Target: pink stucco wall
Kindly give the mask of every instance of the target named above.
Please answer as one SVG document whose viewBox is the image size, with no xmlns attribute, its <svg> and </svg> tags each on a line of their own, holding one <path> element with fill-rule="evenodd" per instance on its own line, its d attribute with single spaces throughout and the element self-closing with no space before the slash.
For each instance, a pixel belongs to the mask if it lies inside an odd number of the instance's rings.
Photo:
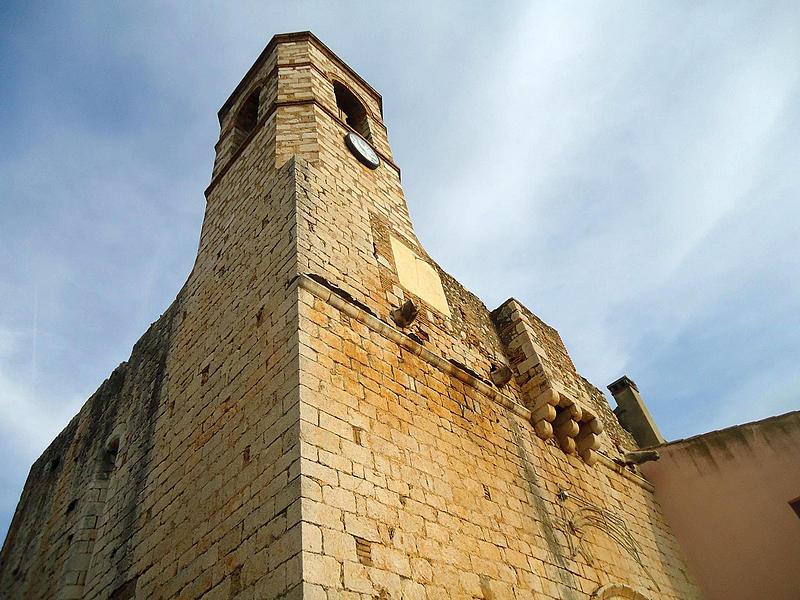
<svg viewBox="0 0 800 600">
<path fill-rule="evenodd" d="M 660 460 L 642 465 L 642 472 L 654 486 L 665 516 L 686 553 L 690 567 L 710 600 L 800 600 L 800 519 L 788 503 L 800 496 L 800 411 L 659 446 Z"/>
</svg>

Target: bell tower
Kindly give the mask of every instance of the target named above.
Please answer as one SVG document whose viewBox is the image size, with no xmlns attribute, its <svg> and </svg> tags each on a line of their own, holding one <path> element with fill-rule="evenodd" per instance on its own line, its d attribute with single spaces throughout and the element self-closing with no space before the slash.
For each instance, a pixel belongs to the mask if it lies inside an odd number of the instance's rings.
<svg viewBox="0 0 800 600">
<path fill-rule="evenodd" d="M 401 187 L 399 167 L 394 164 L 383 119 L 382 97 L 367 83 L 310 32 L 276 35 L 219 111 L 220 132 L 212 181 L 206 193 L 210 206 L 224 200 L 231 186 L 237 188 L 238 201 L 245 201 L 246 194 L 258 194 L 258 187 L 245 183 L 254 181 L 253 169 L 282 168 L 291 160 L 298 178 L 296 212 L 297 268 L 300 273 L 314 273 L 343 285 L 359 301 L 373 300 L 388 314 L 405 294 L 395 292 L 382 268 L 395 261 L 395 248 L 403 256 L 404 282 L 427 298 L 435 298 L 434 305 L 442 314 L 449 314 L 440 275 L 415 236 Z M 254 205 L 260 202 L 257 197 L 251 197 Z"/>
<path fill-rule="evenodd" d="M 247 143 L 250 134 L 273 118 L 277 134 L 276 145 L 277 167 L 291 155 L 300 155 L 311 161 L 319 159 L 320 123 L 329 120 L 327 133 L 332 133 L 333 122 L 346 131 L 353 131 L 369 142 L 384 159 L 391 163 L 391 155 L 383 121 L 381 96 L 311 33 L 305 32 L 275 36 L 222 107 L 218 114 L 221 130 L 219 141 L 216 146 L 215 177 Z"/>
<path fill-rule="evenodd" d="M 538 597 L 565 600 L 624 593 L 626 598 L 695 598 L 698 594 L 648 485 L 631 466 L 622 468 L 612 457 L 637 445 L 616 419 L 601 392 L 578 374 L 557 332 L 512 298 L 493 312 L 430 259 L 414 233 L 384 126 L 381 96 L 309 31 L 275 36 L 219 111 L 220 133 L 195 265 L 175 300 L 33 466 L 0 558 L 0 594 L 7 598 L 114 599 L 147 598 L 333 600 Z"/>
<path fill-rule="evenodd" d="M 414 233 L 400 183 L 400 168 L 394 164 L 384 123 L 381 96 L 365 81 L 310 32 L 276 35 L 219 111 L 220 133 L 211 183 L 206 192 L 210 204 L 226 195 L 226 186 L 241 189 L 242 179 L 253 181 L 250 162 L 255 160 L 259 172 L 271 166 L 279 170 L 291 159 L 306 178 L 297 191 L 308 200 L 297 204 L 298 227 L 300 270 L 312 271 L 332 269 L 336 271 L 365 270 L 370 281 L 377 281 L 377 260 L 370 215 L 378 216 L 403 236 L 405 244 L 412 247 L 415 254 L 425 254 Z M 247 175 L 229 175 L 230 171 L 243 171 L 238 165 L 247 165 Z M 252 186 L 242 191 L 258 194 L 258 187 Z"/>
</svg>

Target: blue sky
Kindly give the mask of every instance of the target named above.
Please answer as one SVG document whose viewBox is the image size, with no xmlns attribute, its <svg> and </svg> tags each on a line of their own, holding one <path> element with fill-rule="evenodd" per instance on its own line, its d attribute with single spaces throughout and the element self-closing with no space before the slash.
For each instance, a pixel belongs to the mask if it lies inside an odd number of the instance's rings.
<svg viewBox="0 0 800 600">
<path fill-rule="evenodd" d="M 144 2 L 5 3 L 0 9 L 0 97 L 3 143 L 0 147 L 0 453 L 0 536 L 5 534 L 30 465 L 175 297 L 194 260 L 218 131 L 216 112 L 274 33 L 310 29 L 383 94 L 389 136 L 417 233 L 431 255 L 493 309 L 511 295 L 559 330 L 580 372 L 600 388 L 625 373 L 635 380 L 667 439 L 679 438 L 800 408 L 800 121 L 800 9 L 796 3 L 571 2 L 555 3 L 262 3 Z"/>
</svg>

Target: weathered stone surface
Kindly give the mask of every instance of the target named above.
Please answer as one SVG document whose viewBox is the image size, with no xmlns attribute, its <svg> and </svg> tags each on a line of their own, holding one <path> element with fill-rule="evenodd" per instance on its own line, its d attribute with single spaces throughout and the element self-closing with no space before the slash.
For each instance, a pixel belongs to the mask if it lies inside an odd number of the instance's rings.
<svg viewBox="0 0 800 600">
<path fill-rule="evenodd" d="M 414 234 L 383 124 L 380 96 L 312 35 L 305 33 L 276 36 L 220 111 L 221 132 L 195 268 L 175 302 L 34 465 L 0 558 L 0 589 L 8 598 L 350 598 L 362 600 L 461 598 L 584 598 L 609 580 L 647 590 L 652 598 L 692 599 L 699 596 L 647 483 L 600 455 L 637 447 L 616 421 L 601 393 L 578 375 L 557 333 L 512 299 L 493 313 L 430 259 Z M 334 82 L 347 87 L 364 108 L 356 125 L 382 159 L 375 171 L 358 162 L 343 141 L 352 128 L 337 103 Z M 575 497 L 623 521 L 633 541 L 627 547 L 601 529 L 589 529 L 580 540 L 571 526 Z M 399 240 L 424 277 L 410 284 L 393 248 Z M 122 423 L 126 432 L 111 469 L 104 468 L 107 437 Z M 410 299 L 419 308 L 416 318 L 400 331 L 389 314 Z M 497 365 L 510 365 L 515 375 L 498 388 L 490 374 Z M 566 454 L 550 440 L 556 420 L 557 438 L 581 454 Z"/>
</svg>

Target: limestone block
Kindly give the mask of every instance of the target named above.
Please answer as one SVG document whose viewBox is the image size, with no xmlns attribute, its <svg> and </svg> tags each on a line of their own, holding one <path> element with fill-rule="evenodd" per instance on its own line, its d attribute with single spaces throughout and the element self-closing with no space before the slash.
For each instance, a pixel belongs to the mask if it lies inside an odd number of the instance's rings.
<svg viewBox="0 0 800 600">
<path fill-rule="evenodd" d="M 563 408 L 567 408 L 575 404 L 575 400 L 563 389 L 558 389 L 559 400 L 558 405 Z"/>
<path fill-rule="evenodd" d="M 350 534 L 364 539 L 370 541 L 376 542 L 380 541 L 380 536 L 375 521 L 362 516 L 357 515 L 350 513 L 345 513 L 344 518 L 344 527 L 346 532 Z"/>
<path fill-rule="evenodd" d="M 342 532 L 324 528 L 322 529 L 323 543 L 323 551 L 327 556 L 331 556 L 339 560 L 355 560 L 356 554 L 356 544 L 355 539 L 352 535 Z"/>
<path fill-rule="evenodd" d="M 576 443 L 573 437 L 564 436 L 560 436 L 556 438 L 559 444 L 559 445 L 564 452 L 568 454 L 574 453 L 576 449 Z"/>
<path fill-rule="evenodd" d="M 557 425 L 554 421 L 554 433 L 558 436 L 559 440 L 564 437 L 574 438 L 578 434 L 579 430 L 578 424 L 570 418 L 567 418 Z M 559 420 L 557 416 L 555 420 Z"/>
<path fill-rule="evenodd" d="M 557 393 L 552 390 L 553 389 L 548 388 L 542 392 L 534 399 L 533 404 L 534 408 L 541 406 L 546 403 L 553 406 L 557 406 L 559 402 L 559 397 Z"/>
<path fill-rule="evenodd" d="M 512 379 L 512 370 L 506 365 L 495 366 L 494 364 L 490 372 L 490 377 L 493 383 L 498 387 L 503 387 Z"/>
<path fill-rule="evenodd" d="M 600 441 L 597 435 L 589 433 L 580 437 L 576 441 L 576 445 L 578 452 L 583 452 L 586 450 L 600 450 Z"/>
<path fill-rule="evenodd" d="M 594 434 L 598 435 L 603 432 L 603 427 L 602 422 L 598 419 L 585 414 L 583 419 L 587 416 L 592 417 L 587 420 L 581 421 L 580 425 L 581 429 Z"/>
<path fill-rule="evenodd" d="M 448 317 L 452 316 L 444 292 L 439 275 L 430 265 L 396 237 L 391 236 L 390 241 L 399 280 L 403 287 L 415 294 L 430 305 Z"/>
<path fill-rule="evenodd" d="M 343 581 L 345 589 L 357 592 L 368 594 L 373 593 L 373 587 L 368 575 L 368 568 L 364 565 L 358 562 L 350 561 L 343 561 Z"/>
<path fill-rule="evenodd" d="M 550 404 L 546 403 L 531 411 L 531 420 L 534 424 L 542 420 L 553 422 L 556 417 L 556 408 Z"/>
<path fill-rule="evenodd" d="M 518 365 L 517 369 L 520 374 L 526 373 L 534 369 L 536 366 L 541 364 L 541 361 L 539 357 L 535 352 L 526 356 L 525 360 Z"/>
<path fill-rule="evenodd" d="M 335 586 L 339 584 L 340 578 L 340 564 L 334 557 L 311 553 L 304 554 L 303 571 L 304 578 L 308 583 L 329 586 Z"/>
<path fill-rule="evenodd" d="M 553 422 L 554 426 L 559 426 L 563 424 L 568 421 L 574 421 L 572 411 L 568 408 L 559 411 L 554 421 Z"/>
<path fill-rule="evenodd" d="M 551 424 L 546 421 L 538 421 L 534 426 L 536 434 L 542 439 L 546 440 L 553 437 L 553 428 Z"/>
<path fill-rule="evenodd" d="M 599 459 L 599 455 L 595 450 L 587 449 L 580 453 L 582 460 L 589 466 L 594 466 Z"/>
</svg>

